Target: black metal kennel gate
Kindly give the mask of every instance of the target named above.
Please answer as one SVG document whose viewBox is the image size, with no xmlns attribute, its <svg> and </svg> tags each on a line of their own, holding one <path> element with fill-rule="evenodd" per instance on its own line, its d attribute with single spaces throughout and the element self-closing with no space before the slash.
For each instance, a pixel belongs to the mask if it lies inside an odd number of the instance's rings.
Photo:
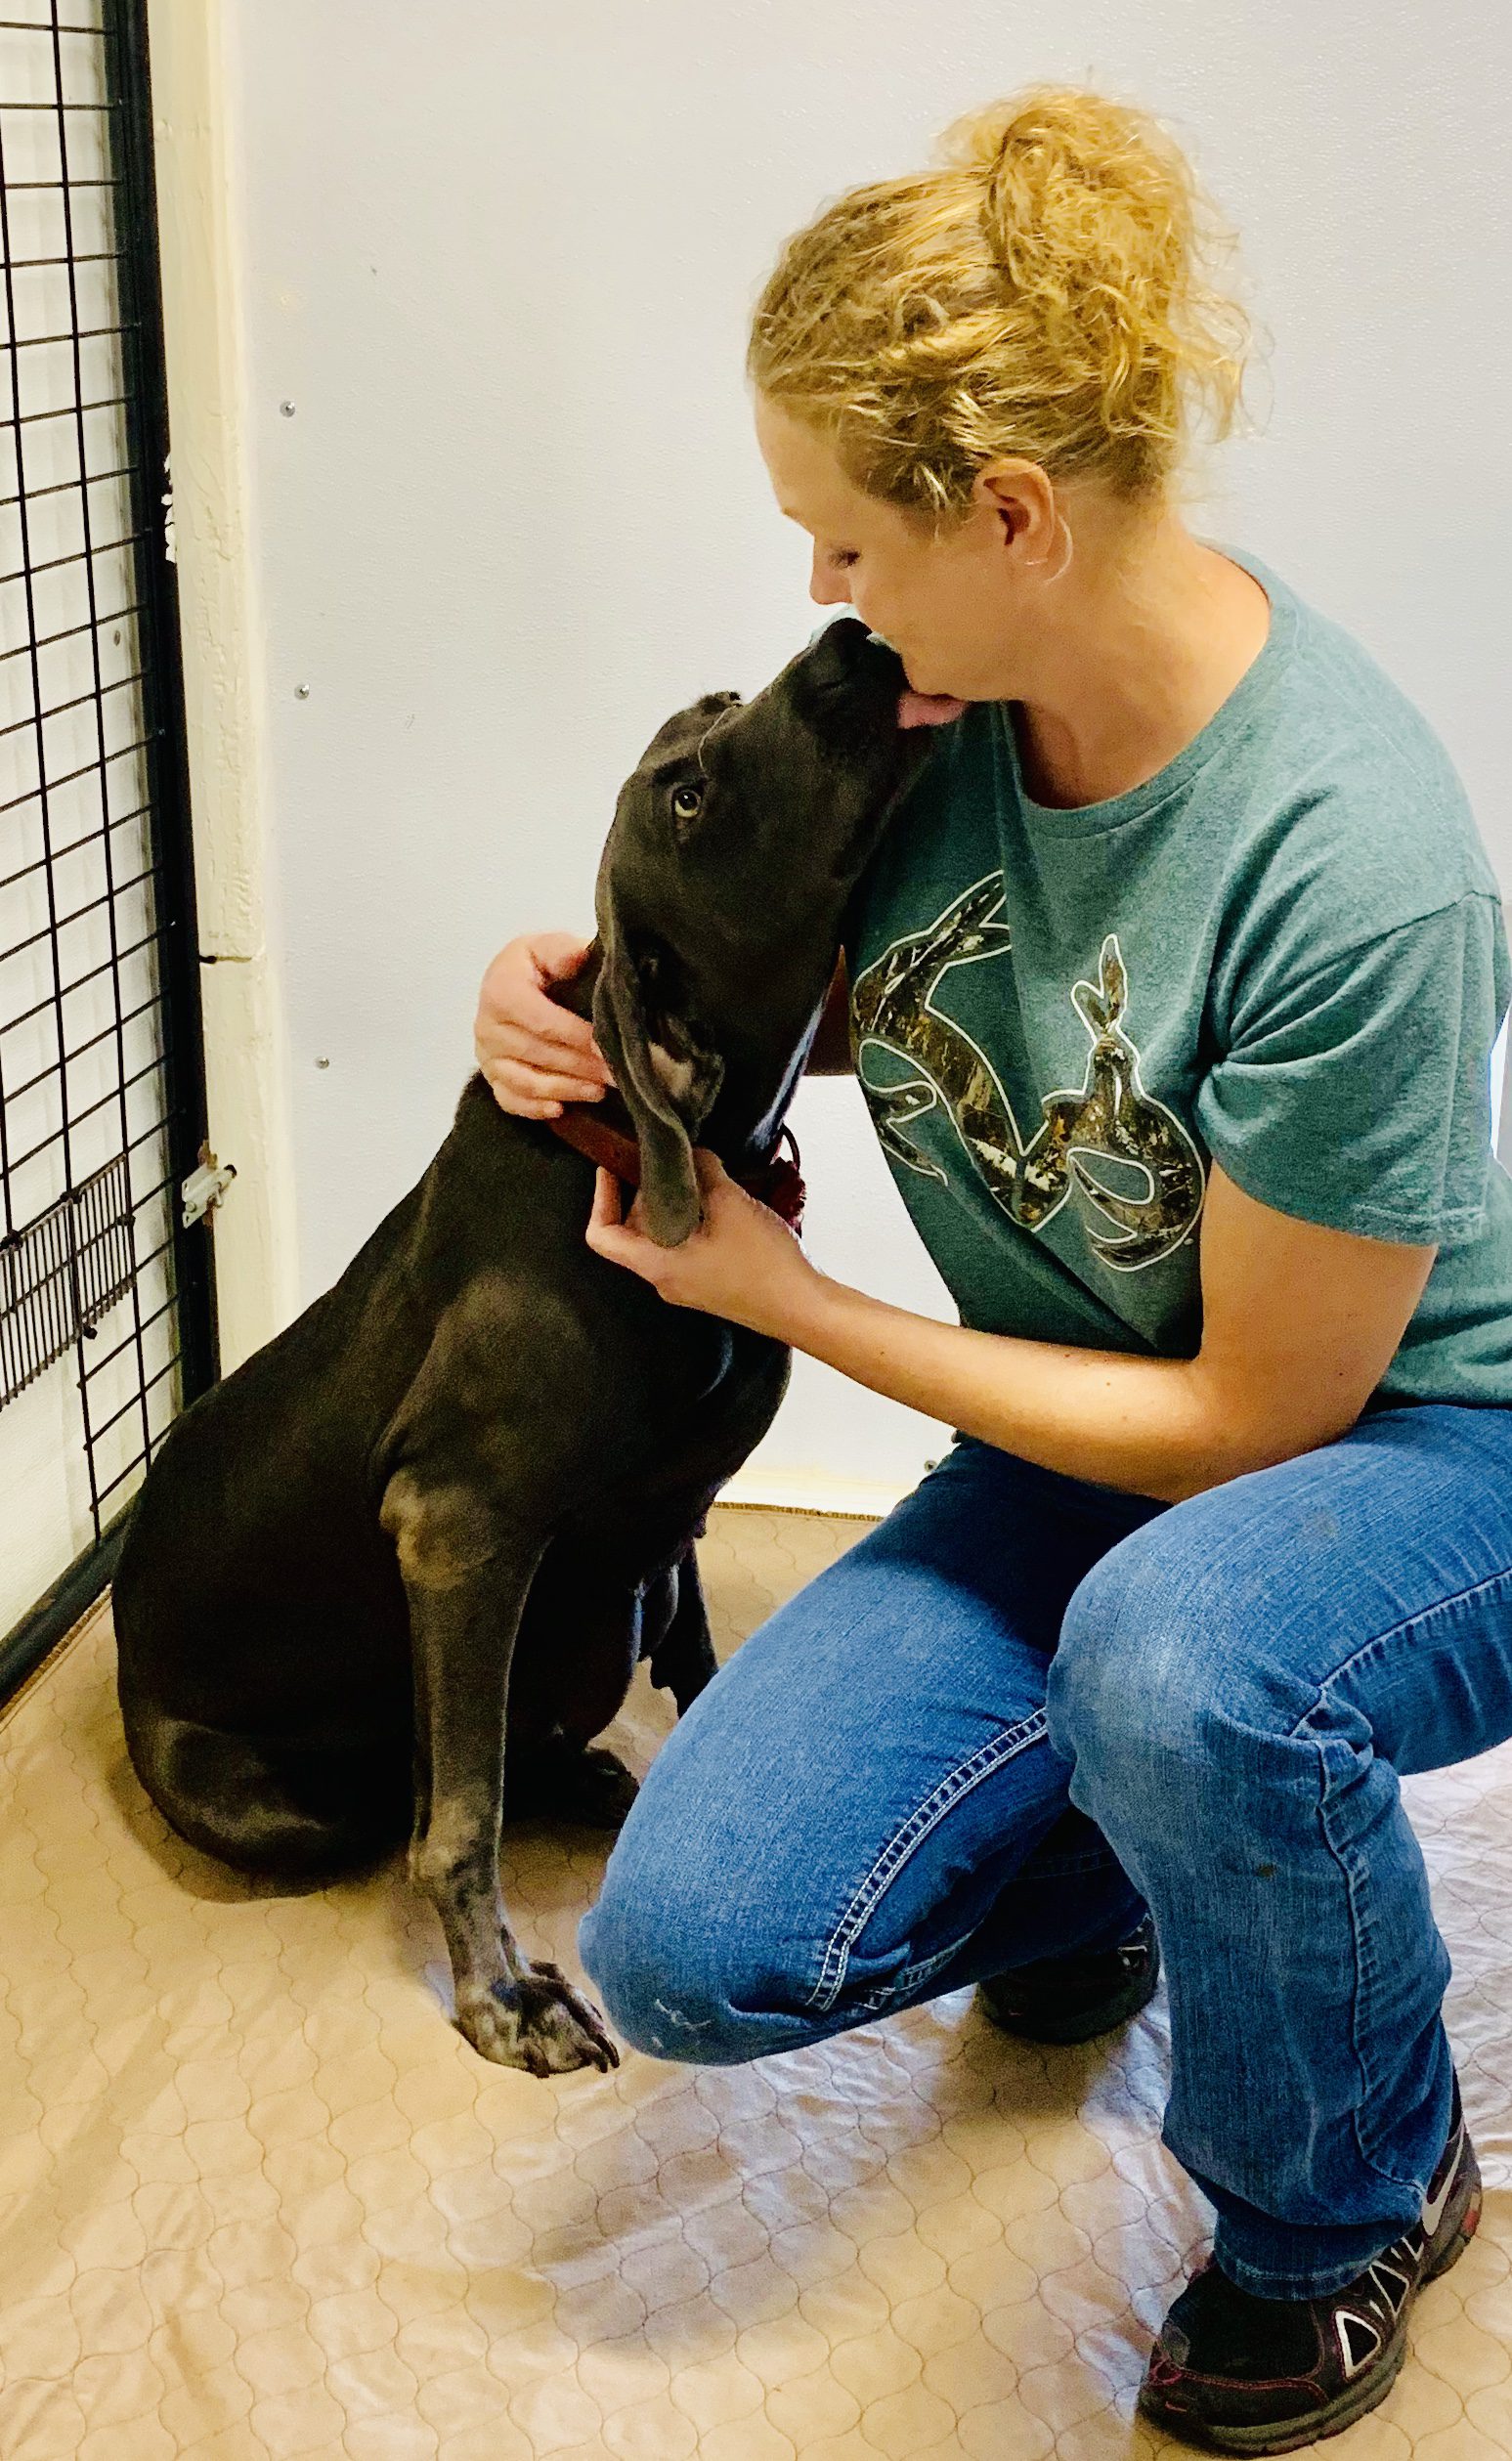
<svg viewBox="0 0 1512 2461">
<path fill-rule="evenodd" d="M 30 1588 L 0 1615 L 0 1698 L 27 1671 L 108 1579 L 132 1492 L 168 1421 L 216 1373 L 211 1267 L 205 1228 L 183 1226 L 180 1195 L 204 1139 L 204 1093 L 171 504 L 145 0 L 0 0 L 0 1564 Z"/>
</svg>

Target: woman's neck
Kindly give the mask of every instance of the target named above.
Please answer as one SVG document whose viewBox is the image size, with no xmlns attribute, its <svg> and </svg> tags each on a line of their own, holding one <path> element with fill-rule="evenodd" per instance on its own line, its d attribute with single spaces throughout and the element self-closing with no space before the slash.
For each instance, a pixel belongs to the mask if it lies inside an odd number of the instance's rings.
<svg viewBox="0 0 1512 2461">
<path fill-rule="evenodd" d="M 1055 808 L 1073 808 L 1117 798 L 1158 774 L 1202 731 L 1259 655 L 1269 631 L 1270 606 L 1264 589 L 1246 571 L 1196 540 L 1173 514 L 1147 535 L 1138 555 L 1077 558 L 1070 573 L 1063 621 L 1045 646 L 1043 683 L 1032 683 L 1012 712 L 1025 789 L 1034 800 Z"/>
</svg>

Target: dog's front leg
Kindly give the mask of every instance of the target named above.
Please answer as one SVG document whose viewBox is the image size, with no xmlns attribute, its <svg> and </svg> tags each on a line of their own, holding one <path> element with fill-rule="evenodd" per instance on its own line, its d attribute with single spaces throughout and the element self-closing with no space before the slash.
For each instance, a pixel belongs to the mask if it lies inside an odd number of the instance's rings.
<svg viewBox="0 0 1512 2461">
<path fill-rule="evenodd" d="M 410 1611 L 419 1746 L 429 1768 L 429 1786 L 418 1797 L 410 1870 L 416 1885 L 433 1899 L 442 1920 L 454 1971 L 457 2024 L 484 2057 L 541 2076 L 590 2065 L 607 2071 L 619 2056 L 598 2013 L 551 1964 L 533 1964 L 517 1948 L 506 1921 L 497 1873 L 509 1668 L 524 1603 L 541 1548 L 470 1486 L 428 1482 L 411 1468 L 389 1479 L 381 1516 L 396 1544 Z"/>
</svg>

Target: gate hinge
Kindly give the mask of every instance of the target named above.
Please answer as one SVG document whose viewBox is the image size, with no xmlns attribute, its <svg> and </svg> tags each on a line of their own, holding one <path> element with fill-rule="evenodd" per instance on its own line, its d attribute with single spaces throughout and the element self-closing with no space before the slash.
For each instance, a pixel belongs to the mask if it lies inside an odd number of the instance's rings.
<svg viewBox="0 0 1512 2461">
<path fill-rule="evenodd" d="M 221 1202 L 237 1175 L 235 1164 L 219 1164 L 216 1156 L 207 1143 L 200 1146 L 198 1156 L 200 1167 L 182 1184 L 180 1191 L 182 1202 L 182 1225 L 187 1229 L 202 1219 Z"/>
</svg>

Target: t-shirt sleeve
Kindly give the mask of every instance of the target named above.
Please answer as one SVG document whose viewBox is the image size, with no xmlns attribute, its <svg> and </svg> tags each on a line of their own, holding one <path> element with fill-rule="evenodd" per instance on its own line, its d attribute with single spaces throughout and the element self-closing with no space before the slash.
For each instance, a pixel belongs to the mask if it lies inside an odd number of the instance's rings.
<svg viewBox="0 0 1512 2461">
<path fill-rule="evenodd" d="M 1479 891 L 1352 948 L 1290 985 L 1268 985 L 1239 1009 L 1225 1049 L 1196 1094 L 1196 1119 L 1216 1162 L 1245 1192 L 1288 1215 L 1390 1242 L 1448 1245 L 1474 1234 L 1482 1220 L 1490 1162 L 1490 1055 L 1507 1006 L 1509 963 L 1499 901 Z"/>
</svg>

